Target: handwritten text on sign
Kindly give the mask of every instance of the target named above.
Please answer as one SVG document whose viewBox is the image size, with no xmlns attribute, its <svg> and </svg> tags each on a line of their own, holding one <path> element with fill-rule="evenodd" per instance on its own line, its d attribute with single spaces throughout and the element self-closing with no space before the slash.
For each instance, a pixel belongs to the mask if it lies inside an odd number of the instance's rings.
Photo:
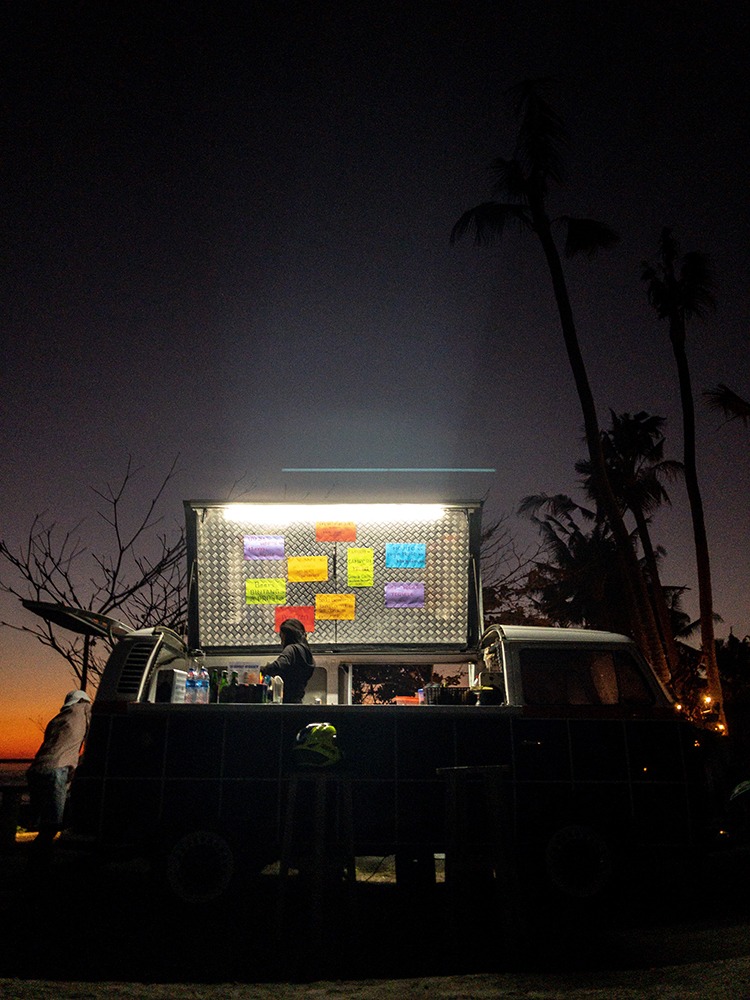
<svg viewBox="0 0 750 1000">
<path fill-rule="evenodd" d="M 372 587 L 374 580 L 374 550 L 370 548 L 347 548 L 347 582 L 349 587 Z"/>
<path fill-rule="evenodd" d="M 328 556 L 299 556 L 297 557 L 289 557 L 287 563 L 289 582 L 328 581 Z"/>
<path fill-rule="evenodd" d="M 425 592 L 425 585 L 421 582 L 390 582 L 385 584 L 385 607 L 390 608 L 424 608 Z"/>
<path fill-rule="evenodd" d="M 244 547 L 244 558 L 247 560 L 284 559 L 284 537 L 278 536 L 245 535 L 243 539 Z"/>
<path fill-rule="evenodd" d="M 252 578 L 245 581 L 246 599 L 246 604 L 268 604 L 277 605 L 286 603 L 286 581 L 282 578 Z"/>
<path fill-rule="evenodd" d="M 426 557 L 426 543 L 386 543 L 385 549 L 386 563 L 386 568 L 424 568 Z"/>
<path fill-rule="evenodd" d="M 274 609 L 275 616 L 274 623 L 274 631 L 280 632 L 280 626 L 286 619 L 293 618 L 301 622 L 307 633 L 314 631 L 315 613 L 314 607 L 310 606 L 281 606 Z"/>
<path fill-rule="evenodd" d="M 352 522 L 319 522 L 315 524 L 316 538 L 316 542 L 352 542 L 356 541 L 356 524 Z"/>
<path fill-rule="evenodd" d="M 355 594 L 316 594 L 316 620 L 355 620 Z"/>
</svg>

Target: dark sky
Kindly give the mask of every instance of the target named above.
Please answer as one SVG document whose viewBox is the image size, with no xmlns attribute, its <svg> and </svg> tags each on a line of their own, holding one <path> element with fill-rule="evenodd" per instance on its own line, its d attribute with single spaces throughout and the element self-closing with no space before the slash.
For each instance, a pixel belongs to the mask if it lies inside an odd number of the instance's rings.
<svg viewBox="0 0 750 1000">
<path fill-rule="evenodd" d="M 489 196 L 488 162 L 510 152 L 514 132 L 505 90 L 521 79 L 552 75 L 571 135 L 567 186 L 553 195 L 552 212 L 605 219 L 622 237 L 607 256 L 570 262 L 568 273 L 581 342 L 603 425 L 611 408 L 665 415 L 670 458 L 682 454 L 677 385 L 666 331 L 648 307 L 639 277 L 639 262 L 654 254 L 662 225 L 672 225 L 684 249 L 710 253 L 718 279 L 716 315 L 688 332 L 696 394 L 722 381 L 749 396 L 750 208 L 748 201 L 748 14 L 741 5 L 688 2 L 555 2 L 381 3 L 153 4 L 146 14 L 132 5 L 12 3 L 3 6 L 3 234 L 0 537 L 20 541 L 39 510 L 69 525 L 91 511 L 90 487 L 118 477 L 132 454 L 148 491 L 179 453 L 181 470 L 167 499 L 168 519 L 181 522 L 183 497 L 223 498 L 239 478 L 255 497 L 398 493 L 455 499 L 488 496 L 489 514 L 513 510 L 526 493 L 575 491 L 574 461 L 582 456 L 581 419 L 539 247 L 513 233 L 491 250 L 449 245 L 450 228 L 463 210 Z M 750 631 L 749 433 L 699 406 L 699 451 L 719 614 L 741 636 Z M 695 585 L 689 521 L 683 486 L 672 486 L 673 508 L 656 517 L 655 538 L 666 546 L 665 582 Z M 495 475 L 353 477 L 281 473 L 296 466 L 495 467 Z M 4 632 L 0 634 L 0 672 L 38 652 Z"/>
</svg>

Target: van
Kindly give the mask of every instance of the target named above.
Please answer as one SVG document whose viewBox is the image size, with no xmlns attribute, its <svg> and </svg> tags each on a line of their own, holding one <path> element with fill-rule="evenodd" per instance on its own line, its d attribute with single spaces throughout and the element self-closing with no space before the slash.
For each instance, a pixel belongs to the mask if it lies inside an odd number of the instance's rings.
<svg viewBox="0 0 750 1000">
<path fill-rule="evenodd" d="M 447 845 L 447 775 L 496 774 L 520 872 L 528 882 L 542 882 L 569 896 L 594 897 L 627 871 L 706 847 L 715 833 L 720 804 L 711 771 L 716 757 L 715 735 L 687 723 L 629 637 L 604 632 L 495 624 L 483 629 L 479 553 L 481 504 L 329 506 L 243 505 L 190 500 L 186 505 L 191 586 L 188 639 L 161 626 L 124 632 L 121 624 L 93 706 L 91 730 L 71 794 L 74 830 L 99 845 L 127 848 L 159 861 L 180 897 L 206 899 L 226 892 L 238 870 L 256 871 L 280 855 L 298 737 L 313 722 L 333 725 L 344 760 L 329 772 L 347 783 L 352 812 L 352 850 L 358 855 L 396 855 L 397 872 L 427 871 Z M 200 668 L 214 676 L 254 677 L 278 650 L 278 623 L 290 614 L 307 618 L 316 668 L 301 705 L 271 704 L 259 699 L 218 700 L 215 682 L 207 705 L 185 701 L 186 680 Z M 466 786 L 480 827 L 489 821 L 480 781 Z M 376 703 L 392 676 L 413 678 L 415 689 Z M 477 824 L 462 829 L 467 854 L 474 850 Z"/>
</svg>

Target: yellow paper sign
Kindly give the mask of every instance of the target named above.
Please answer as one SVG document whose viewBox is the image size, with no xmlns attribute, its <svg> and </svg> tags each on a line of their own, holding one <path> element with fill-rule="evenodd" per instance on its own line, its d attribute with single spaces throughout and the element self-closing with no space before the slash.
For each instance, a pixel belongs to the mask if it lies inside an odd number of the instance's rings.
<svg viewBox="0 0 750 1000">
<path fill-rule="evenodd" d="M 355 594 L 316 594 L 316 620 L 355 620 Z"/>
<path fill-rule="evenodd" d="M 282 578 L 253 578 L 245 580 L 246 598 L 246 604 L 268 604 L 277 605 L 286 603 L 286 581 Z"/>
<path fill-rule="evenodd" d="M 349 587 L 372 587 L 374 580 L 374 550 L 370 548 L 347 548 L 347 581 Z"/>
<path fill-rule="evenodd" d="M 290 582 L 328 581 L 328 556 L 302 556 L 300 557 L 289 557 L 287 561 L 288 578 Z"/>
</svg>

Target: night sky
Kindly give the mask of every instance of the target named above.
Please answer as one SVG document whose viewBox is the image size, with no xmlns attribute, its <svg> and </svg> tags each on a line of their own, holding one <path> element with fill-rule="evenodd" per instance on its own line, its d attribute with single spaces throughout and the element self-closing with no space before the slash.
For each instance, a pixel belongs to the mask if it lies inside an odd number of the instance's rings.
<svg viewBox="0 0 750 1000">
<path fill-rule="evenodd" d="M 182 498 L 223 498 L 235 487 L 251 498 L 487 498 L 487 518 L 513 510 L 527 493 L 576 492 L 575 460 L 583 456 L 581 415 L 539 246 L 512 231 L 493 249 L 448 244 L 451 227 L 462 212 L 490 196 L 490 160 L 511 154 L 514 131 L 506 89 L 524 78 L 553 77 L 571 137 L 566 188 L 552 193 L 551 212 L 606 220 L 622 237 L 614 251 L 566 265 L 581 343 L 603 427 L 610 408 L 667 417 L 667 457 L 682 458 L 678 390 L 667 330 L 648 306 L 639 274 L 641 260 L 654 257 L 662 225 L 672 225 L 683 249 L 709 253 L 717 276 L 718 313 L 688 329 L 695 396 L 721 382 L 750 397 L 750 205 L 748 199 L 748 12 L 740 5 L 660 0 L 383 3 L 153 4 L 147 14 L 132 5 L 9 3 L 2 8 L 3 222 L 0 536 L 17 546 L 39 511 L 96 543 L 100 529 L 89 488 L 119 478 L 131 454 L 146 497 L 179 454 L 179 471 L 165 498 L 165 528 L 182 523 Z M 750 633 L 750 431 L 707 410 L 698 399 L 698 456 L 713 563 L 718 635 Z M 71 682 L 63 662 L 30 640 L 3 629 L 0 633 L 0 755 L 34 750 L 41 736 L 29 719 L 54 714 Z M 691 586 L 685 608 L 697 615 L 693 551 L 684 486 L 670 485 L 673 506 L 655 517 L 654 539 L 667 548 L 663 582 Z M 285 467 L 495 467 L 495 474 L 298 474 Z M 1 600 L 2 617 L 17 616 L 15 601 Z M 519 540 L 534 541 L 527 524 L 518 521 Z"/>
</svg>

